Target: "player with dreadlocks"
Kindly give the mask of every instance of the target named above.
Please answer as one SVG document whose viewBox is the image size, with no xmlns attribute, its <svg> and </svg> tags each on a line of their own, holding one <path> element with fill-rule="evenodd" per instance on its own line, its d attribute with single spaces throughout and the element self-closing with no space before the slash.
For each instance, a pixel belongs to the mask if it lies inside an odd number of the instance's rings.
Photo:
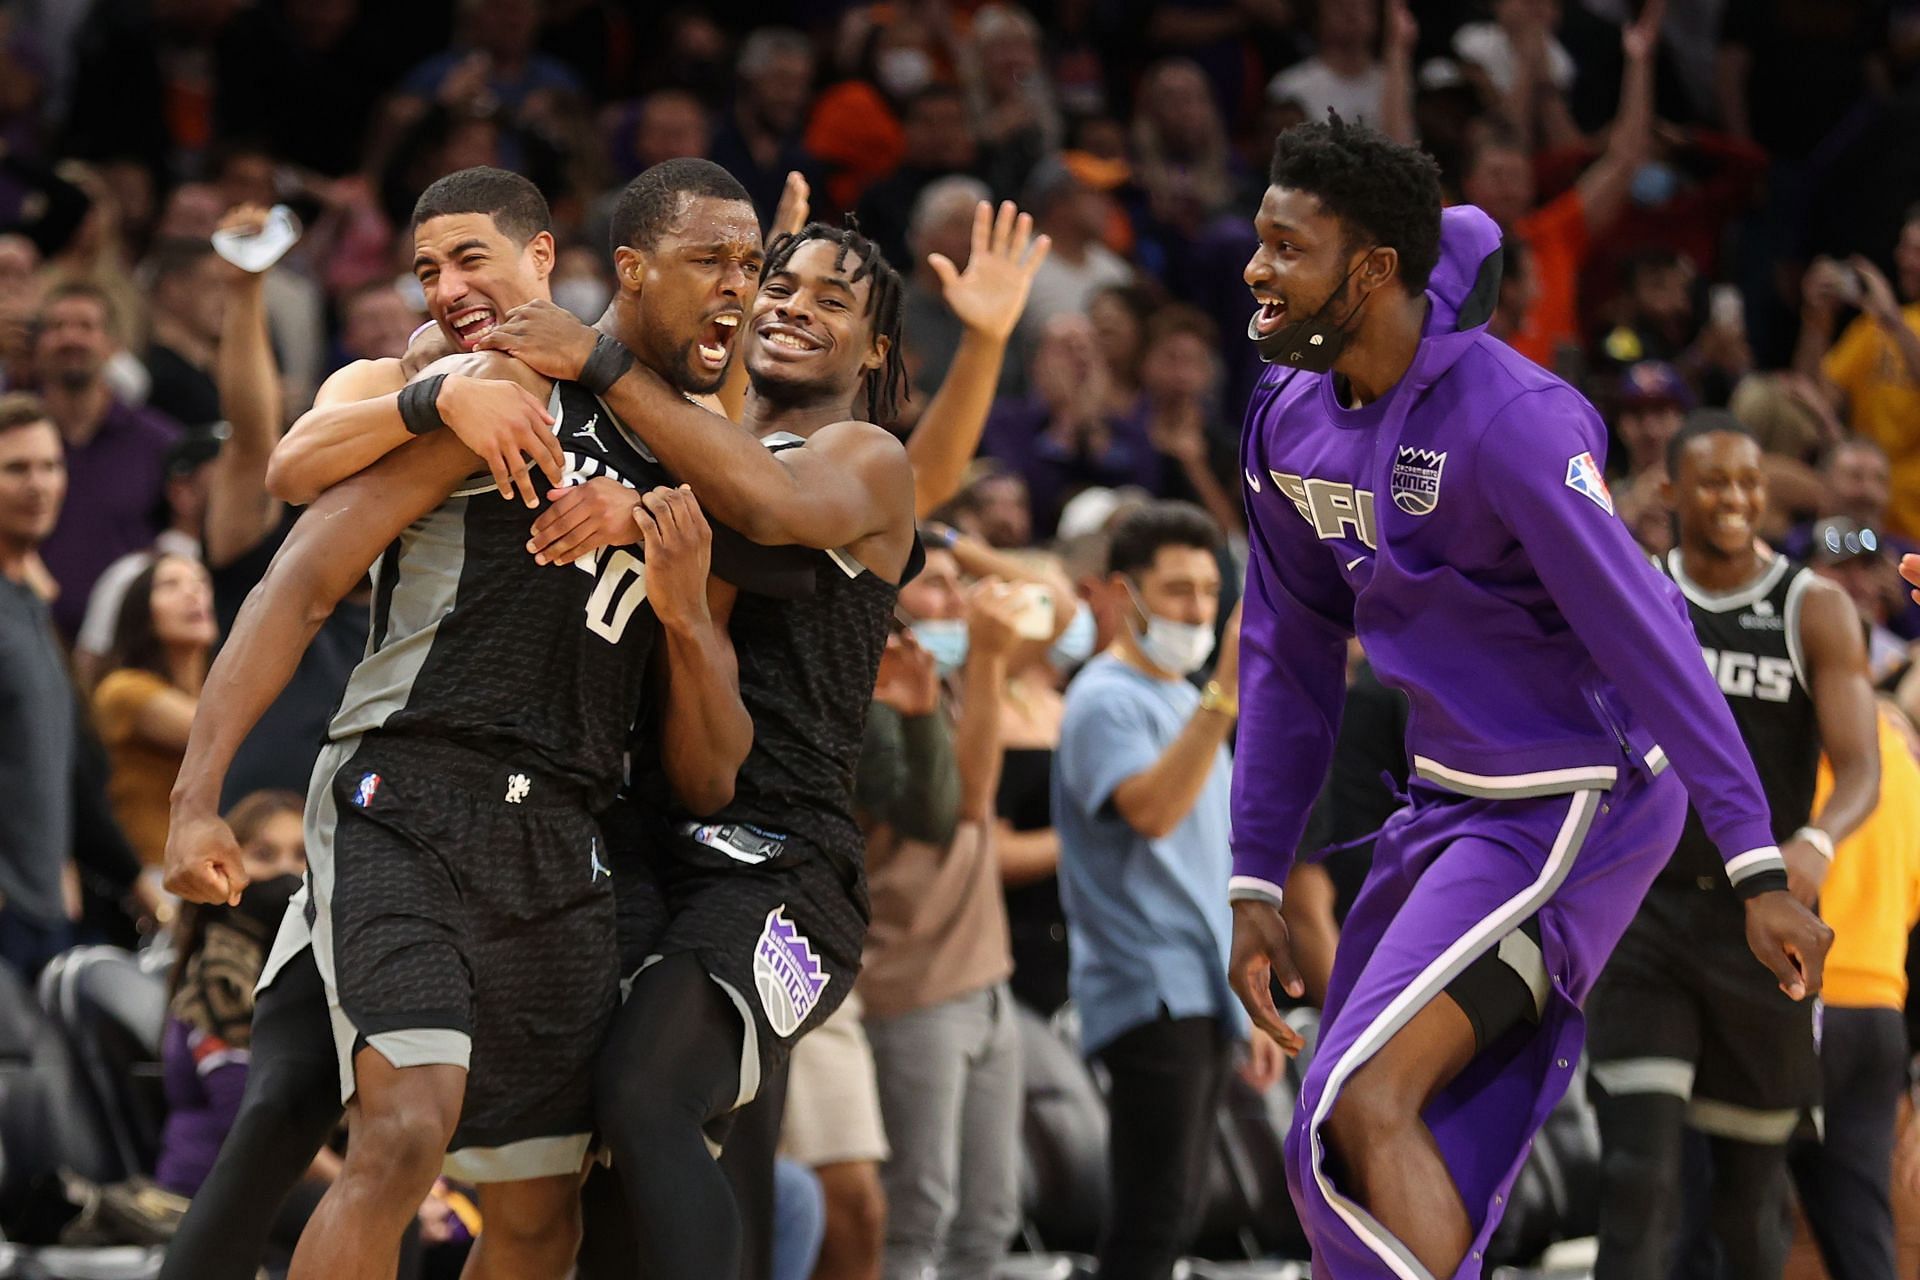
<svg viewBox="0 0 1920 1280">
<path fill-rule="evenodd" d="M 517 308 L 485 341 L 540 369 L 583 370 L 599 361 L 618 370 L 602 398 L 717 520 L 736 520 L 749 539 L 818 549 L 814 594 L 782 601 L 741 593 L 731 603 L 730 628 L 755 737 L 730 801 L 715 812 L 696 813 L 644 779 L 659 772 L 636 758 L 632 796 L 603 819 L 618 885 L 631 991 L 603 1053 L 597 1104 L 637 1235 L 638 1273 L 655 1280 L 701 1280 L 738 1274 L 740 1211 L 707 1141 L 783 1062 L 795 1042 L 830 1013 L 853 986 L 868 916 L 862 837 L 851 813 L 854 767 L 899 585 L 918 568 L 912 475 L 904 446 L 878 424 L 893 417 L 904 378 L 900 353 L 901 278 L 858 231 L 811 224 L 771 245 L 749 314 L 744 352 L 750 383 L 739 426 L 697 405 L 627 353 L 645 346 L 643 333 L 596 333 L 552 306 Z M 615 250 L 621 289 L 641 289 L 653 267 L 647 254 L 625 245 Z"/>
</svg>

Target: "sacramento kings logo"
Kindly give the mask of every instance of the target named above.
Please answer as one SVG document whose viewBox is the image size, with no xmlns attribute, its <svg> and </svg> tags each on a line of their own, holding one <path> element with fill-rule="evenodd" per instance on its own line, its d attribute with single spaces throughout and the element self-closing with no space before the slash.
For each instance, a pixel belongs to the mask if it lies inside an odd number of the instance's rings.
<svg viewBox="0 0 1920 1280">
<path fill-rule="evenodd" d="M 1447 453 L 1401 446 L 1390 476 L 1389 489 L 1394 504 L 1409 515 L 1422 516 L 1429 514 L 1436 508 L 1441 477 Z"/>
<path fill-rule="evenodd" d="M 783 1038 L 792 1036 L 816 1005 L 831 977 L 823 971 L 810 943 L 784 915 L 784 907 L 777 907 L 767 915 L 765 926 L 756 946 L 753 963 L 756 989 L 772 1029 Z"/>
</svg>

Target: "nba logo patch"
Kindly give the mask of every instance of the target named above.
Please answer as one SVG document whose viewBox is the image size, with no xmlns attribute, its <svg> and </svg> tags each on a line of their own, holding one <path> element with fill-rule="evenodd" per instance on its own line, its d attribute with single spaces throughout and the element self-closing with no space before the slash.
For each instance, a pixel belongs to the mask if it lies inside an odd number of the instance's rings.
<svg viewBox="0 0 1920 1280">
<path fill-rule="evenodd" d="M 773 1030 L 783 1038 L 793 1035 L 816 1005 L 829 980 L 809 942 L 784 915 L 784 904 L 769 913 L 754 952 L 755 987 Z"/>
<path fill-rule="evenodd" d="M 1613 500 L 1600 468 L 1589 451 L 1569 459 L 1565 480 L 1567 487 L 1584 496 L 1610 515 L 1615 513 Z"/>
<path fill-rule="evenodd" d="M 381 778 L 377 773 L 368 772 L 359 780 L 353 800 L 354 805 L 363 808 L 368 807 L 374 798 L 381 784 Z"/>
<path fill-rule="evenodd" d="M 1389 490 L 1394 504 L 1409 515 L 1419 516 L 1430 514 L 1437 507 L 1438 493 L 1447 452 L 1400 446 L 1389 479 Z"/>
</svg>

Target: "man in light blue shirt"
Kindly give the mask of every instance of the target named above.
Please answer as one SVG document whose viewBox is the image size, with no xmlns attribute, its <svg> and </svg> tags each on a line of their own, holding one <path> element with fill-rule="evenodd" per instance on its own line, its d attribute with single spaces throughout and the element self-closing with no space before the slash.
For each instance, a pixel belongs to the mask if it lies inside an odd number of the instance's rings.
<svg viewBox="0 0 1920 1280">
<path fill-rule="evenodd" d="M 1237 709 L 1238 617 L 1229 618 L 1212 681 L 1199 690 L 1187 679 L 1212 656 L 1221 579 L 1215 552 L 1222 533 L 1206 512 L 1186 502 L 1156 502 L 1131 513 L 1112 534 L 1107 589 L 1119 594 L 1127 620 L 1111 649 L 1089 662 L 1068 690 L 1053 780 L 1053 809 L 1061 840 L 1060 883 L 1069 932 L 1070 988 L 1081 1018 L 1083 1049 L 1110 1070 L 1112 1203 L 1098 1271 L 1101 1280 L 1164 1280 L 1193 1238 L 1204 1194 L 1213 1120 L 1247 1023 L 1225 977 L 1232 921 L 1228 900 L 1230 763 L 1226 745 Z M 1266 1041 L 1258 1065 L 1270 1077 L 1279 1064 L 1278 1048 Z"/>
</svg>

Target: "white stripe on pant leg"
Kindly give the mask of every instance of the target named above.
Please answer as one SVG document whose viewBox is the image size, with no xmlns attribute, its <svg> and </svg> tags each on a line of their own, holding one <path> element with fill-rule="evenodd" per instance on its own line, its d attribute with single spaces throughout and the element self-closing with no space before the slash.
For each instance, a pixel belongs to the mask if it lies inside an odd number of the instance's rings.
<svg viewBox="0 0 1920 1280">
<path fill-rule="evenodd" d="M 1695 1064 L 1680 1059 L 1645 1057 L 1592 1063 L 1589 1069 L 1590 1078 L 1610 1096 L 1619 1097 L 1640 1094 L 1664 1094 L 1684 1100 L 1690 1100 L 1696 1071 Z"/>
<path fill-rule="evenodd" d="M 1759 1110 L 1708 1099 L 1694 1099 L 1688 1107 L 1687 1120 L 1689 1126 L 1705 1134 L 1763 1146 L 1785 1144 L 1800 1122 L 1801 1109 Z"/>
<path fill-rule="evenodd" d="M 1316 1183 L 1327 1203 L 1400 1280 L 1434 1280 L 1430 1273 L 1363 1207 L 1339 1194 L 1325 1174 L 1320 1132 L 1344 1082 L 1482 952 L 1541 908 L 1567 877 L 1601 801 L 1598 790 L 1576 792 L 1538 878 L 1473 926 L 1437 957 L 1381 1011 L 1342 1056 L 1329 1075 L 1308 1130 L 1309 1160 Z"/>
</svg>

